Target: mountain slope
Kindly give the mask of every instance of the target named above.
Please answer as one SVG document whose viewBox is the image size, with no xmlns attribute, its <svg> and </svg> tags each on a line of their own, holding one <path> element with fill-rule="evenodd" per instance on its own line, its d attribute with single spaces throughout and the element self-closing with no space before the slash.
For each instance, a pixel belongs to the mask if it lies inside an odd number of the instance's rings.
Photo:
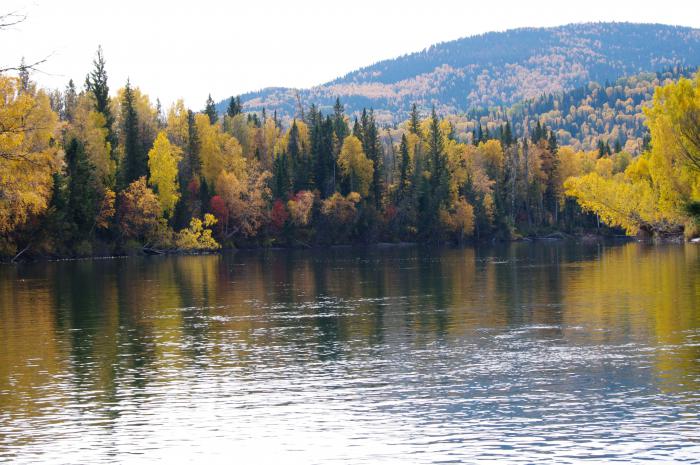
<svg viewBox="0 0 700 465">
<path fill-rule="evenodd" d="M 655 88 L 677 81 L 682 77 L 690 78 L 695 74 L 695 68 L 675 67 L 662 72 L 638 74 L 624 77 L 612 82 L 601 83 L 593 82 L 563 93 L 545 94 L 535 99 L 509 106 L 499 106 L 448 117 L 452 125 L 454 137 L 463 142 L 472 142 L 479 124 L 497 138 L 507 121 L 510 125 L 512 132 L 517 138 L 532 133 L 537 122 L 554 132 L 560 145 L 567 145 L 577 150 L 596 150 L 600 142 L 606 143 L 612 148 L 617 145 L 631 154 L 639 154 L 645 146 L 645 139 L 649 134 L 643 109 L 651 106 Z"/>
<path fill-rule="evenodd" d="M 614 80 L 622 76 L 647 71 L 655 71 L 675 65 L 700 66 L 700 29 L 654 24 L 611 23 L 587 23 L 548 28 L 528 28 L 489 33 L 434 45 L 423 51 L 380 62 L 353 72 L 325 84 L 308 89 L 269 88 L 241 96 L 246 111 L 276 110 L 283 115 L 292 116 L 298 107 L 297 98 L 306 106 L 316 102 L 323 110 L 331 106 L 336 97 L 340 97 L 349 112 L 355 112 L 364 107 L 374 107 L 380 121 L 388 122 L 404 118 L 412 102 L 424 107 L 435 105 L 440 112 L 458 113 L 477 108 L 505 105 L 536 98 L 545 93 L 560 93 L 592 81 Z M 220 102 L 219 109 L 225 111 L 226 102 Z"/>
</svg>

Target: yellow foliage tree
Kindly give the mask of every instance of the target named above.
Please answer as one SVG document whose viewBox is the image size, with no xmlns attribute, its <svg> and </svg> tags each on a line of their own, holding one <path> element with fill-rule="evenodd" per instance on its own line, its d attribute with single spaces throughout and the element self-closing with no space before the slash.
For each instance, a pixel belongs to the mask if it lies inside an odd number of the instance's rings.
<svg viewBox="0 0 700 465">
<path fill-rule="evenodd" d="M 52 143 L 57 126 L 58 117 L 51 109 L 48 96 L 42 91 L 35 91 L 33 84 L 23 90 L 20 79 L 0 75 L 0 235 L 9 233 L 26 222 L 30 216 L 41 214 L 47 207 L 52 187 L 52 175 L 59 167 L 59 151 L 56 145 Z"/>
<path fill-rule="evenodd" d="M 373 161 L 368 159 L 363 151 L 361 142 L 356 136 L 352 135 L 345 138 L 339 155 L 338 162 L 342 175 L 348 179 L 351 191 L 355 191 L 364 197 L 368 195 L 369 191 L 369 187 L 373 176 Z"/>
<path fill-rule="evenodd" d="M 165 132 L 161 131 L 156 138 L 153 147 L 148 154 L 148 164 L 150 173 L 149 184 L 155 188 L 163 211 L 167 218 L 173 213 L 180 196 L 177 183 L 178 163 L 181 158 L 181 150 L 176 146 L 170 143 Z"/>
<path fill-rule="evenodd" d="M 461 197 L 455 202 L 451 211 L 443 210 L 439 212 L 440 221 L 446 229 L 457 234 L 458 239 L 461 241 L 466 236 L 472 235 L 474 231 L 474 210 L 471 204 Z"/>
<path fill-rule="evenodd" d="M 162 208 L 157 196 L 147 185 L 145 176 L 134 181 L 120 194 L 119 211 L 119 226 L 123 237 L 146 242 L 148 244 L 155 244 L 163 246 L 169 245 L 171 232 L 162 216 Z"/>
<path fill-rule="evenodd" d="M 309 223 L 314 199 L 313 193 L 309 191 L 300 191 L 293 198 L 288 201 L 287 205 L 290 215 L 292 223 L 298 226 L 305 226 Z"/>
<path fill-rule="evenodd" d="M 660 208 L 667 210 L 686 211 L 693 203 L 699 210 L 700 200 L 700 72 L 691 80 L 683 78 L 678 81 L 656 89 L 652 107 L 645 112 L 652 139 L 652 148 L 649 160 L 649 170 L 655 189 L 659 191 Z"/>
<path fill-rule="evenodd" d="M 174 144 L 183 149 L 184 149 L 189 141 L 189 132 L 188 111 L 184 104 L 183 100 L 180 99 L 172 105 L 168 111 L 167 118 L 166 129 L 169 140 Z"/>
<path fill-rule="evenodd" d="M 217 180 L 217 193 L 221 198 L 225 206 L 226 214 L 223 220 L 223 233 L 226 238 L 239 234 L 248 237 L 255 236 L 261 227 L 267 219 L 267 205 L 271 193 L 267 184 L 271 174 L 266 171 L 259 174 L 252 173 L 242 178 L 231 172 L 222 171 Z"/>
<path fill-rule="evenodd" d="M 565 183 L 568 195 L 574 196 L 583 209 L 597 213 L 607 224 L 623 227 L 630 235 L 643 231 L 650 234 L 675 234 L 688 227 L 692 220 L 690 211 L 692 206 L 700 205 L 700 75 L 693 80 L 683 79 L 656 89 L 652 108 L 645 110 L 652 139 L 652 150 L 629 162 L 624 172 L 612 176 L 615 164 L 613 160 L 603 159 L 597 161 L 594 173 L 579 177 L 571 177 Z"/>
<path fill-rule="evenodd" d="M 353 222 L 357 216 L 356 204 L 361 200 L 359 193 L 355 192 L 351 192 L 345 197 L 337 192 L 330 197 L 324 200 L 321 205 L 321 213 L 331 220 L 332 224 L 341 225 L 347 225 Z"/>
<path fill-rule="evenodd" d="M 226 133 L 222 132 L 220 125 L 211 125 L 208 116 L 204 114 L 197 114 L 195 117 L 200 146 L 200 158 L 202 165 L 202 174 L 209 185 L 215 186 L 217 179 L 222 171 L 226 171 L 234 174 L 239 178 L 244 176 L 246 163 L 243 157 L 243 151 L 241 146 L 236 138 Z"/>
<path fill-rule="evenodd" d="M 176 243 L 177 248 L 184 251 L 211 251 L 221 248 L 220 244 L 213 238 L 211 228 L 217 223 L 217 219 L 211 214 L 208 213 L 204 215 L 204 220 L 197 218 L 192 218 L 190 222 L 189 228 L 183 229 L 177 234 Z"/>
<path fill-rule="evenodd" d="M 114 188 L 116 165 L 111 156 L 112 145 L 107 141 L 108 133 L 105 116 L 95 110 L 94 94 L 88 92 L 80 95 L 74 113 L 71 128 L 72 135 L 83 143 L 87 156 L 96 173 L 96 178 L 100 183 L 102 188 Z"/>
</svg>

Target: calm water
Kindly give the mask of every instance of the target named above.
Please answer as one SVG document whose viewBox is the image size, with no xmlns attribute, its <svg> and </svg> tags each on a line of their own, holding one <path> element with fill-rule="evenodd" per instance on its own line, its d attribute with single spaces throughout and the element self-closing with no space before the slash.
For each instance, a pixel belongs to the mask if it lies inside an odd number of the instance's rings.
<svg viewBox="0 0 700 465">
<path fill-rule="evenodd" d="M 246 253 L 217 256 L 81 261 L 0 268 L 0 462 L 25 463 L 354 463 L 526 463 L 629 462 L 700 463 L 700 246 L 652 246 L 633 244 L 610 246 L 552 243 L 506 245 L 498 248 L 450 250 L 412 248 Z"/>
</svg>

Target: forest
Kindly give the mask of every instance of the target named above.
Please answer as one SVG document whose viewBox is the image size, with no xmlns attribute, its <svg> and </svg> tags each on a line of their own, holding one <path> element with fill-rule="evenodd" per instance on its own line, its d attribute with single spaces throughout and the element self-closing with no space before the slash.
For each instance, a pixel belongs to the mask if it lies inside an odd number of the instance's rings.
<svg viewBox="0 0 700 465">
<path fill-rule="evenodd" d="M 555 125 L 550 116 L 519 118 L 517 132 L 509 112 L 497 123 L 466 127 L 458 125 L 465 115 L 438 114 L 435 108 L 420 108 L 414 104 L 407 120 L 395 126 L 381 125 L 370 108 L 347 115 L 340 99 L 324 114 L 315 104 L 300 105 L 295 117 L 282 119 L 276 112 L 245 112 L 240 99 L 232 96 L 222 114 L 210 95 L 201 111 L 189 110 L 180 99 L 166 110 L 129 81 L 111 95 L 105 58 L 100 48 L 82 87 L 70 81 L 64 90 L 42 90 L 31 78 L 29 68 L 20 66 L 16 75 L 0 73 L 0 255 L 7 260 L 151 253 L 212 251 L 224 247 L 304 247 L 385 242 L 461 243 L 465 241 L 510 240 L 556 233 L 621 232 L 657 237 L 696 237 L 700 218 L 700 75 L 689 79 L 679 73 L 654 89 L 651 105 L 640 109 L 649 135 L 642 146 L 600 140 L 595 148 L 561 144 L 563 128 Z M 603 101 L 617 101 L 625 95 L 614 91 L 594 93 Z M 542 96 L 538 104 L 554 106 L 552 97 Z"/>
</svg>

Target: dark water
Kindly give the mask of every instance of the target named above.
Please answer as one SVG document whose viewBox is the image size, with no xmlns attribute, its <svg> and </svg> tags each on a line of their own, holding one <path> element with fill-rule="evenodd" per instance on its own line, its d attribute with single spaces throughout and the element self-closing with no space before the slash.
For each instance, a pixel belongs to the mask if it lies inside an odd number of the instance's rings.
<svg viewBox="0 0 700 465">
<path fill-rule="evenodd" d="M 700 247 L 690 245 L 654 247 L 632 244 L 609 246 L 558 243 L 510 245 L 489 249 L 431 250 L 416 248 L 246 253 L 217 256 L 83 261 L 0 268 L 0 462 L 23 463 L 370 463 L 509 463 L 700 462 Z"/>
</svg>

